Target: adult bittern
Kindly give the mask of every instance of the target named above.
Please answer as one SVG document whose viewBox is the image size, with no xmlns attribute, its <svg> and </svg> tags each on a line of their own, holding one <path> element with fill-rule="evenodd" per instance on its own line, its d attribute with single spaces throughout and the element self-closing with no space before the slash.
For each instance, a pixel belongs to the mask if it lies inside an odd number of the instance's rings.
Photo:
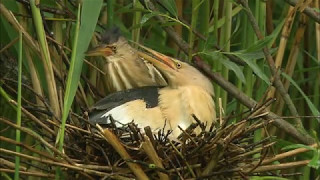
<svg viewBox="0 0 320 180">
<path fill-rule="evenodd" d="M 163 86 L 168 85 L 158 70 L 154 66 L 143 59 L 138 52 L 138 50 L 130 46 L 125 38 L 121 36 L 119 28 L 113 28 L 101 35 L 101 45 L 87 52 L 87 56 L 99 56 L 104 57 L 105 61 L 98 66 L 107 74 L 102 77 L 103 86 L 107 92 L 114 92 L 129 89 L 147 86 Z"/>
<path fill-rule="evenodd" d="M 90 121 L 94 123 L 105 124 L 110 123 L 110 116 L 119 124 L 126 124 L 133 121 L 140 127 L 150 126 L 152 130 L 156 131 L 164 128 L 167 130 L 173 130 L 171 135 L 175 138 L 181 133 L 179 127 L 186 129 L 190 124 L 195 122 L 192 115 L 194 115 L 201 121 L 209 125 L 215 121 L 215 106 L 212 97 L 214 93 L 211 82 L 200 72 L 189 64 L 180 61 L 166 56 L 149 49 L 153 56 L 144 54 L 144 59 L 152 63 L 161 73 L 167 81 L 168 86 L 162 88 L 158 87 L 147 87 L 123 91 L 111 94 L 100 101 L 92 108 L 92 112 L 90 116 Z"/>
</svg>

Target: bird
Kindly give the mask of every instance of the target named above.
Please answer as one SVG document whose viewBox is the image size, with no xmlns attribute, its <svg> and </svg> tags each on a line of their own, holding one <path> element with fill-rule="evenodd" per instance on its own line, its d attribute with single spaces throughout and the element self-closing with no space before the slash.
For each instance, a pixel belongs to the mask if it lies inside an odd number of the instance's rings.
<svg viewBox="0 0 320 180">
<path fill-rule="evenodd" d="M 143 59 L 151 63 L 160 72 L 167 82 L 167 86 L 148 86 L 121 91 L 110 94 L 95 104 L 91 109 L 89 116 L 89 122 L 96 123 L 103 125 L 108 124 L 113 120 L 118 127 L 133 122 L 140 128 L 149 126 L 152 130 L 155 133 L 162 129 L 171 131 L 170 137 L 176 139 L 182 133 L 179 127 L 185 129 L 195 122 L 193 115 L 202 122 L 208 125 L 216 122 L 216 117 L 215 104 L 213 99 L 214 93 L 211 81 L 197 69 L 189 64 L 162 54 L 145 47 L 143 48 L 149 53 L 140 53 Z"/>
<path fill-rule="evenodd" d="M 99 56 L 104 58 L 104 61 L 99 64 L 99 68 L 106 74 L 102 76 L 102 80 L 98 82 L 103 84 L 98 87 L 104 87 L 104 94 L 111 93 L 124 90 L 136 88 L 147 86 L 166 86 L 167 84 L 165 80 L 162 76 L 160 72 L 150 63 L 144 60 L 143 59 L 137 49 L 132 47 L 128 42 L 122 35 L 118 27 L 114 27 L 104 32 L 101 36 L 101 44 L 98 46 L 86 52 L 86 56 L 91 57 L 95 57 Z"/>
</svg>

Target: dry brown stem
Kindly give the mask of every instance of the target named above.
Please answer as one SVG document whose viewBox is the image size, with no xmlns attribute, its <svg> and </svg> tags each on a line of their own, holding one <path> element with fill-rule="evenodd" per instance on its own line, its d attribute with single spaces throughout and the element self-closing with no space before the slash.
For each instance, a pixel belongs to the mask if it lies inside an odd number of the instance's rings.
<svg viewBox="0 0 320 180">
<path fill-rule="evenodd" d="M 2 158 L 0 158 L 0 166 L 5 167 L 7 167 L 11 169 L 15 169 L 15 163 L 12 162 Z M 21 165 L 20 165 L 19 169 L 23 171 L 27 171 L 27 168 Z"/>
<path fill-rule="evenodd" d="M 16 145 L 20 146 L 32 152 L 42 156 L 43 157 L 44 157 L 53 161 L 63 162 L 61 161 L 63 160 L 55 158 L 48 154 L 42 151 L 40 151 L 36 149 L 32 148 L 32 147 L 22 143 L 14 141 L 14 140 L 1 136 L 0 135 L 0 140 L 4 142 L 5 142 Z"/>
<path fill-rule="evenodd" d="M 285 169 L 289 169 L 303 166 L 307 165 L 310 161 L 311 160 L 301 160 L 303 161 L 298 161 L 286 163 L 279 164 L 269 165 L 260 166 L 253 170 L 252 172 L 255 173 L 271 171 L 281 170 Z M 245 174 L 248 170 L 244 170 Z"/>
<path fill-rule="evenodd" d="M 147 155 L 154 164 L 158 167 L 164 169 L 164 167 L 161 160 L 158 155 L 153 146 L 150 140 L 147 136 L 144 136 L 144 140 L 145 140 L 141 145 L 142 149 L 146 152 Z M 158 172 L 158 174 L 161 180 L 169 180 L 169 176 L 161 172 Z"/>
<path fill-rule="evenodd" d="M 2 122 L 16 129 L 18 129 L 28 134 L 34 138 L 39 141 L 44 145 L 54 152 L 55 153 L 59 155 L 64 159 L 69 162 L 69 163 L 74 164 L 70 158 L 66 155 L 57 150 L 54 146 L 49 143 L 37 134 L 29 129 L 24 127 L 20 127 L 15 124 L 0 117 L 0 122 Z"/>
<path fill-rule="evenodd" d="M 136 176 L 138 179 L 145 180 L 149 179 L 142 169 L 138 164 L 126 161 L 132 159 L 121 143 L 115 135 L 108 129 L 104 129 L 104 131 L 98 124 L 97 126 L 103 135 L 106 139 L 112 146 L 115 150 L 115 151 L 119 153 L 123 160 L 125 160 L 127 164 L 132 171 Z"/>
<path fill-rule="evenodd" d="M 87 169 L 73 165 L 68 164 L 60 162 L 57 162 L 49 160 L 42 158 L 35 157 L 20 153 L 19 153 L 12 151 L 1 148 L 0 147 L 0 152 L 5 153 L 11 155 L 19 156 L 22 158 L 23 158 L 36 161 L 47 164 L 49 164 L 53 165 L 67 168 L 75 170 L 86 173 L 101 176 L 109 176 L 111 177 L 113 175 L 106 173 L 89 169 Z"/>
<path fill-rule="evenodd" d="M 28 111 L 23 107 L 21 107 L 22 112 L 32 120 L 38 124 L 48 132 L 52 134 L 53 135 L 57 134 L 45 124 L 31 113 Z M 11 103 L 16 106 L 17 106 L 17 102 L 13 100 L 10 100 L 10 104 Z"/>
<path fill-rule="evenodd" d="M 293 45 L 291 48 L 290 54 L 288 60 L 285 70 L 285 72 L 288 76 L 292 77 L 295 68 L 299 53 L 300 45 L 301 42 L 303 38 L 305 30 L 307 19 L 308 18 L 304 15 L 301 15 L 300 17 L 298 30 L 297 30 L 294 41 Z M 276 113 L 279 115 L 281 115 L 284 104 L 284 102 L 280 97 L 279 93 L 277 93 L 277 100 L 278 98 L 277 104 L 275 104 Z M 287 92 L 289 87 L 290 83 L 289 80 L 285 79 L 284 78 L 283 83 L 285 88 Z"/>
<path fill-rule="evenodd" d="M 307 6 L 303 8 L 302 11 L 303 13 L 314 20 L 319 24 L 320 24 L 320 13 L 313 9 L 308 6 Z M 292 6 L 296 6 L 298 3 L 298 1 L 296 0 L 285 0 L 286 2 Z"/>
<path fill-rule="evenodd" d="M 40 177 L 54 179 L 55 175 L 53 174 L 48 174 L 37 172 L 33 172 L 20 170 L 19 173 L 23 175 L 31 176 Z M 10 169 L 0 168 L 0 172 L 14 173 L 15 171 L 14 169 Z"/>
<path fill-rule="evenodd" d="M 283 58 L 287 44 L 288 38 L 291 32 L 292 27 L 296 13 L 296 8 L 290 6 L 286 17 L 285 20 L 284 26 L 283 26 L 281 34 L 280 41 L 275 60 L 275 68 L 279 69 L 280 68 L 282 64 Z M 273 86 L 268 93 L 268 97 L 266 98 L 273 98 L 275 93 L 275 89 Z"/>
<path fill-rule="evenodd" d="M 304 148 L 299 148 L 297 149 L 296 149 L 286 152 L 279 154 L 271 158 L 266 159 L 261 163 L 264 164 L 268 164 L 272 162 L 280 160 L 285 158 L 294 156 L 300 153 L 306 152 L 311 150 L 310 149 Z M 309 146 L 312 147 L 314 148 L 318 146 L 315 144 Z"/>
</svg>

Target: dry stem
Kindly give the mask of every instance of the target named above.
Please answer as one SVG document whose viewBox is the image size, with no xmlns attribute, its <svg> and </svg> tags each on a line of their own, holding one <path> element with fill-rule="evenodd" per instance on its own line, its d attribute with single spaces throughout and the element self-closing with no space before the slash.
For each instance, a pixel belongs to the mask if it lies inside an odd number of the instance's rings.
<svg viewBox="0 0 320 180">
<path fill-rule="evenodd" d="M 145 180 L 149 179 L 142 169 L 138 164 L 126 161 L 131 159 L 132 159 L 121 143 L 115 135 L 108 129 L 104 129 L 104 131 L 98 124 L 97 126 L 103 135 L 106 139 L 119 154 L 122 158 L 124 160 L 125 160 L 127 164 L 132 171 L 136 176 L 138 179 Z"/>
</svg>

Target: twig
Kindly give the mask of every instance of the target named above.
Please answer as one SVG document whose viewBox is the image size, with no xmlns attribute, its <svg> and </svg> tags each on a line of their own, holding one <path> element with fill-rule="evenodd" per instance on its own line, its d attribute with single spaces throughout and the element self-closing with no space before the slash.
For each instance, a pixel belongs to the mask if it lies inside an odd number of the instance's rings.
<svg viewBox="0 0 320 180">
<path fill-rule="evenodd" d="M 4 142 L 6 142 L 12 144 L 17 145 L 29 150 L 30 151 L 38 154 L 48 159 L 59 162 L 63 162 L 61 161 L 63 160 L 55 158 L 48 154 L 33 148 L 25 144 L 21 143 L 18 142 L 8 138 L 1 136 L 0 135 L 0 140 Z"/>
<path fill-rule="evenodd" d="M 259 161 L 257 162 L 255 166 L 248 171 L 247 174 L 251 174 L 253 172 L 260 166 L 261 166 L 262 161 L 263 161 L 268 153 L 268 148 L 265 153 L 264 152 L 262 156 L 261 156 Z M 263 147 L 262 150 L 264 149 Z"/>
<path fill-rule="evenodd" d="M 246 157 L 244 156 L 249 156 L 257 153 L 261 151 L 266 148 L 273 146 L 275 143 L 276 142 L 271 142 L 273 143 L 270 143 L 266 145 L 263 147 L 256 148 L 255 150 L 247 152 L 231 158 L 229 159 L 228 160 L 229 163 L 237 160 L 238 159 Z"/>
<path fill-rule="evenodd" d="M 55 162 L 50 160 L 48 160 L 41 158 L 36 157 L 27 155 L 25 154 L 19 153 L 12 151 L 1 148 L 0 147 L 0 152 L 13 155 L 32 160 L 40 162 L 47 164 L 56 165 L 56 166 L 65 167 L 69 169 L 71 169 L 82 172 L 99 176 L 109 176 L 111 177 L 113 175 L 104 172 L 94 171 L 96 170 L 87 169 L 73 165 L 68 164 L 59 162 Z"/>
<path fill-rule="evenodd" d="M 273 99 L 270 99 L 258 106 L 253 110 L 255 111 L 250 114 L 249 115 L 247 118 L 248 119 L 254 119 L 258 117 L 263 117 L 261 116 L 267 115 L 268 112 L 265 111 L 268 106 L 273 102 L 275 101 L 274 97 Z"/>
<path fill-rule="evenodd" d="M 156 142 L 153 136 L 152 131 L 150 127 L 151 126 L 146 126 L 144 129 L 146 136 L 148 136 L 148 137 L 151 142 L 153 147 L 156 148 L 157 146 L 157 140 Z"/>
<path fill-rule="evenodd" d="M 15 169 L 15 163 L 12 162 L 2 158 L 0 158 L 0 163 L 2 167 L 4 166 L 5 167 L 9 167 L 11 169 Z M 26 171 L 27 169 L 27 168 L 23 166 L 22 167 L 21 163 L 19 169 L 23 171 Z"/>
<path fill-rule="evenodd" d="M 175 172 L 176 172 L 176 173 L 179 177 L 179 178 L 183 180 L 184 179 L 181 174 L 178 170 L 179 169 L 175 166 L 178 164 L 173 163 L 172 159 L 167 155 L 165 151 L 163 151 L 163 153 L 165 157 L 166 160 L 167 158 L 170 164 L 173 168 L 173 170 L 171 171 Z M 187 166 L 186 170 L 188 168 Z"/>
<path fill-rule="evenodd" d="M 168 170 L 168 172 L 172 172 L 186 170 L 189 168 L 186 166 L 182 167 L 181 167 L 173 169 Z M 194 169 L 195 168 L 201 168 L 201 164 L 194 164 L 189 166 Z"/>
<path fill-rule="evenodd" d="M 191 142 L 195 144 L 197 147 L 198 145 L 196 141 L 195 141 L 189 133 L 178 125 L 178 128 L 183 132 L 181 134 L 183 138 L 183 135 L 187 136 L 187 138 L 191 140 Z"/>
<path fill-rule="evenodd" d="M 104 129 L 104 131 L 98 124 L 97 126 L 103 135 L 106 139 L 116 151 L 122 158 L 122 159 L 126 161 L 127 164 L 132 171 L 138 179 L 145 180 L 149 179 L 142 169 L 138 164 L 130 162 L 128 162 L 125 160 L 129 160 L 132 159 L 121 143 L 119 141 L 117 137 L 108 129 Z"/>
<path fill-rule="evenodd" d="M 204 176 L 209 175 L 210 171 L 211 173 L 214 168 L 215 168 L 218 163 L 219 157 L 220 159 L 223 154 L 225 148 L 220 144 L 218 144 L 214 154 L 213 155 L 201 174 L 201 176 Z"/>
<path fill-rule="evenodd" d="M 55 135 L 56 133 L 46 125 L 43 123 L 42 122 L 42 121 L 37 118 L 31 113 L 28 111 L 23 107 L 21 107 L 22 112 L 32 120 L 38 124 L 47 131 L 52 134 Z M 10 100 L 10 104 L 11 103 L 16 106 L 17 106 L 17 102 L 13 100 Z"/>
<path fill-rule="evenodd" d="M 79 131 L 83 133 L 89 134 L 93 134 L 89 131 L 76 126 L 74 126 L 70 124 L 66 124 L 66 128 L 67 127 L 71 129 L 73 129 Z M 47 119 L 46 121 L 51 124 L 57 127 L 59 127 L 59 125 L 55 122 L 51 120 Z M 97 135 L 96 137 L 98 137 Z"/>
<path fill-rule="evenodd" d="M 0 50 L 0 54 L 5 50 L 9 48 L 17 42 L 18 42 L 19 38 L 20 37 L 17 37 L 14 39 L 1 49 Z"/>
<path fill-rule="evenodd" d="M 157 154 L 157 153 L 154 148 L 148 136 L 144 136 L 145 141 L 141 144 L 142 149 L 146 152 L 147 155 L 156 166 L 160 168 L 164 169 L 164 167 L 161 161 L 161 160 Z M 158 172 L 158 174 L 161 180 L 169 180 L 169 176 L 161 172 Z"/>
<path fill-rule="evenodd" d="M 189 172 L 190 172 L 193 177 L 197 177 L 196 176 L 193 170 L 186 159 L 182 154 L 169 139 L 170 146 L 171 145 L 172 146 L 174 150 L 180 157 L 181 158 L 182 158 L 187 167 Z"/>
<path fill-rule="evenodd" d="M 297 149 L 296 149 L 286 152 L 279 154 L 271 158 L 266 159 L 261 163 L 264 164 L 268 164 L 272 162 L 276 161 L 289 157 L 291 157 L 300 153 L 306 152 L 311 150 L 310 149 L 304 148 L 299 148 Z M 317 144 L 312 144 L 314 145 L 309 146 L 314 148 L 317 147 Z"/>
<path fill-rule="evenodd" d="M 59 118 L 55 116 L 51 107 L 43 96 L 37 93 L 33 88 L 29 86 L 24 83 L 21 85 L 26 88 L 38 98 L 43 104 L 47 109 L 50 112 L 45 112 L 50 116 L 52 116 L 57 119 Z M 19 82 L 16 80 L 8 78 L 4 78 L 4 80 L 12 82 L 17 84 Z"/>
<path fill-rule="evenodd" d="M 257 167 L 256 169 L 251 172 L 253 173 L 264 172 L 278 170 L 289 169 L 303 166 L 307 165 L 310 161 L 311 160 L 301 160 L 303 161 L 298 161 L 286 163 L 278 164 L 269 165 L 261 166 Z M 247 169 L 242 172 L 248 173 L 247 172 L 251 170 L 251 168 Z"/>
<path fill-rule="evenodd" d="M 55 175 L 53 174 L 48 174 L 36 172 L 24 171 L 20 170 L 19 173 L 23 175 L 33 176 L 38 177 L 50 178 L 54 179 Z M 0 172 L 14 173 L 15 171 L 14 169 L 10 169 L 0 168 Z"/>
<path fill-rule="evenodd" d="M 53 44 L 55 44 L 62 48 L 68 50 L 66 51 L 72 52 L 72 50 L 66 46 L 65 46 L 57 41 L 53 38 L 47 35 L 46 38 L 51 41 L 55 43 Z M 104 72 L 96 66 L 86 59 L 84 59 L 85 64 L 86 63 L 93 68 L 100 72 L 101 74 L 106 75 L 106 73 Z M 64 53 L 63 55 L 64 55 L 66 59 L 67 55 L 66 57 Z"/>
<path fill-rule="evenodd" d="M 311 8 L 307 6 L 307 7 L 304 8 L 302 12 L 314 20 L 318 23 L 320 24 L 320 13 L 318 12 L 316 12 L 316 10 Z M 292 6 L 296 6 L 298 3 L 298 1 L 296 0 L 285 0 L 286 2 Z"/>
<path fill-rule="evenodd" d="M 59 151 L 53 146 L 37 134 L 29 129 L 24 127 L 20 127 L 15 124 L 0 117 L 0 122 L 2 122 L 11 126 L 16 129 L 20 129 L 19 130 L 24 132 L 28 134 L 34 138 L 39 141 L 55 153 L 59 155 L 68 162 L 72 164 L 74 164 L 74 163 L 68 156 L 63 153 Z"/>
<path fill-rule="evenodd" d="M 104 165 L 99 165 L 83 164 L 76 164 L 76 166 L 81 167 L 87 169 L 97 170 L 108 171 L 124 171 L 124 169 L 122 168 L 116 167 L 112 167 Z"/>
<path fill-rule="evenodd" d="M 26 31 L 19 23 L 15 17 L 12 13 L 12 12 L 7 9 L 1 2 L 0 5 L 0 10 L 1 14 L 3 14 L 6 19 L 13 27 L 15 29 L 18 31 L 21 31 L 23 33 L 23 37 L 27 44 L 32 47 L 39 56 L 40 56 L 40 51 L 39 47 L 37 43 Z"/>
</svg>

